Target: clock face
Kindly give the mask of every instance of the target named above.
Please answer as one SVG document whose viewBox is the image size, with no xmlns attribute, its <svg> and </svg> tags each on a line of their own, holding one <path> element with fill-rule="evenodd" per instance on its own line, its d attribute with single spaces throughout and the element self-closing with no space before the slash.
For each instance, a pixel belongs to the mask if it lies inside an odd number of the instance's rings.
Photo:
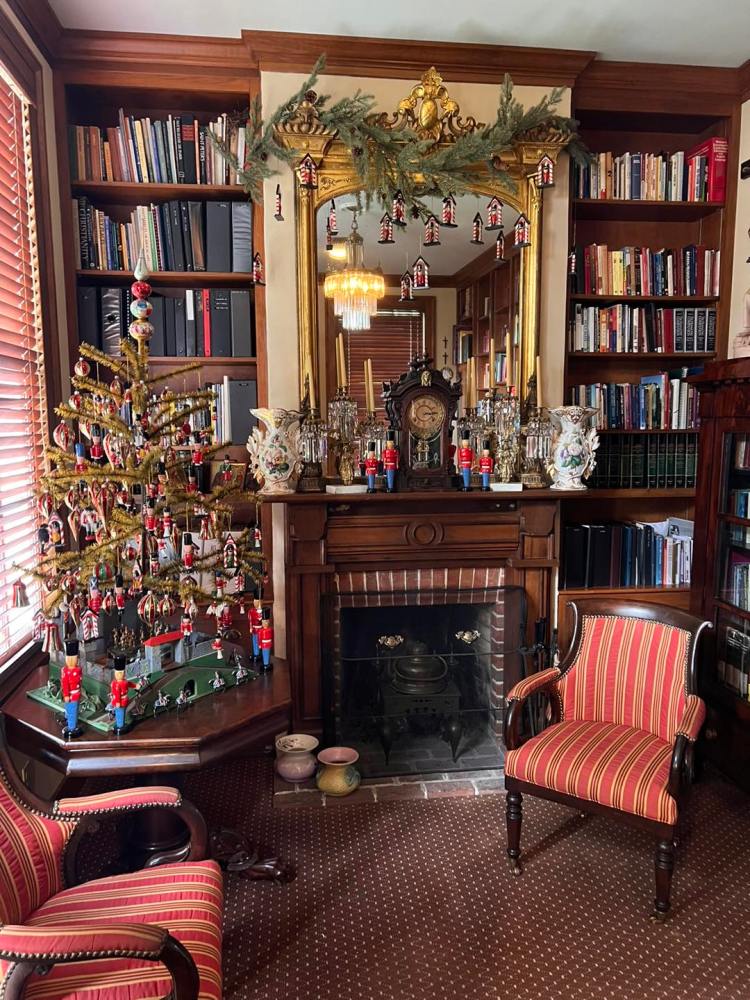
<svg viewBox="0 0 750 1000">
<path fill-rule="evenodd" d="M 441 399 L 431 394 L 422 394 L 415 397 L 410 403 L 407 417 L 410 429 L 415 435 L 424 439 L 433 437 L 441 428 L 444 422 L 446 414 L 445 406 Z"/>
</svg>

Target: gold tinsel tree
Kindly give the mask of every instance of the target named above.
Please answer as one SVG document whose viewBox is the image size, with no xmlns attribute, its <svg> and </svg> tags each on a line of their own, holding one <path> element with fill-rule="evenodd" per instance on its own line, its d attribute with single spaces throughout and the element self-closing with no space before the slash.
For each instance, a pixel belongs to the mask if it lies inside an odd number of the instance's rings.
<svg viewBox="0 0 750 1000">
<path fill-rule="evenodd" d="M 70 399 L 55 409 L 61 420 L 54 429 L 38 500 L 41 518 L 39 562 L 29 572 L 41 581 L 42 607 L 35 620 L 36 632 L 48 651 L 59 648 L 63 638 L 97 639 L 101 614 L 116 616 L 112 644 L 127 648 L 153 632 L 156 624 L 179 613 L 194 621 L 201 607 L 216 617 L 219 640 L 232 625 L 232 605 L 243 603 L 245 593 L 262 578 L 263 564 L 258 528 L 231 529 L 233 503 L 256 499 L 227 482 L 212 490 L 204 485 L 205 463 L 225 447 L 212 432 L 214 393 L 204 389 L 176 392 L 165 386 L 200 367 L 193 363 L 155 377 L 149 370 L 148 342 L 154 329 L 149 321 L 151 288 L 142 258 L 135 272 L 128 339 L 122 341 L 118 358 L 83 343 L 75 366 Z M 134 601 L 141 624 L 140 637 L 121 625 L 127 603 Z M 17 588 L 20 604 L 25 600 L 22 586 Z M 103 369 L 111 374 L 105 381 L 100 374 Z"/>
</svg>

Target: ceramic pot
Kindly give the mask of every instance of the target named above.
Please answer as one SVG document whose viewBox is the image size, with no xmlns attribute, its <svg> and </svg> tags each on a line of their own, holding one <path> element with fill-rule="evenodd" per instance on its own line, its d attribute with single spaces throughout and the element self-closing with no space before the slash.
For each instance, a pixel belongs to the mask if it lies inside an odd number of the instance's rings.
<svg viewBox="0 0 750 1000">
<path fill-rule="evenodd" d="M 356 790 L 360 783 L 360 775 L 354 766 L 359 756 L 357 751 L 352 748 L 342 747 L 332 747 L 321 751 L 318 755 L 319 766 L 316 778 L 316 782 L 318 789 L 328 795 L 341 797 L 350 794 Z"/>
<path fill-rule="evenodd" d="M 295 491 L 302 466 L 302 459 L 300 451 L 300 413 L 279 408 L 257 408 L 250 411 L 266 428 L 266 433 L 254 426 L 247 443 L 247 449 L 251 457 L 251 465 L 254 477 L 263 484 L 259 492 L 268 495 L 288 494 Z"/>
<path fill-rule="evenodd" d="M 549 411 L 551 419 L 556 431 L 552 447 L 552 460 L 548 470 L 553 479 L 551 490 L 583 490 L 588 489 L 583 482 L 592 472 L 596 464 L 595 452 L 599 445 L 597 430 L 589 425 L 591 419 L 597 412 L 594 408 L 571 405 L 554 408 Z"/>
<path fill-rule="evenodd" d="M 292 783 L 304 781 L 312 777 L 316 769 L 316 763 L 314 752 L 320 743 L 315 737 L 303 734 L 290 734 L 278 738 L 275 743 L 277 756 L 275 765 L 276 771 L 283 780 Z"/>
</svg>

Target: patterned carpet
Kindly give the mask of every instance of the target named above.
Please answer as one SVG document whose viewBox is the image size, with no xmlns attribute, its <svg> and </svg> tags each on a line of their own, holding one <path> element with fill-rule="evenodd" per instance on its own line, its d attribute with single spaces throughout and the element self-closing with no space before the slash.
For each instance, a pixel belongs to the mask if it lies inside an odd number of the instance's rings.
<svg viewBox="0 0 750 1000">
<path fill-rule="evenodd" d="M 187 792 L 213 823 L 234 826 L 295 862 L 299 877 L 289 886 L 253 884 L 228 876 L 225 927 L 225 996 L 231 1000 L 606 1000 L 744 1000 L 750 999 L 750 903 L 750 799 L 712 772 L 696 786 L 682 825 L 673 890 L 673 917 L 663 926 L 649 921 L 653 893 L 652 844 L 647 836 L 600 818 L 583 818 L 561 806 L 526 798 L 522 846 L 527 867 L 521 879 L 512 875 L 505 860 L 504 795 L 317 808 L 271 809 L 271 764 L 266 760 L 243 760 L 190 778 Z"/>
</svg>

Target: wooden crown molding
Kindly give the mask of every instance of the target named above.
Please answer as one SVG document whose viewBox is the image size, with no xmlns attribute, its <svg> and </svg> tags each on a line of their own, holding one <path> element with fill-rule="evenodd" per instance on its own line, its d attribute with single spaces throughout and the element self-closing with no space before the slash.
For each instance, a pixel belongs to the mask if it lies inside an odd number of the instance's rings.
<svg viewBox="0 0 750 1000">
<path fill-rule="evenodd" d="M 505 72 L 509 72 L 516 84 L 573 86 L 578 76 L 595 56 L 594 52 L 586 51 L 450 42 L 436 42 L 263 31 L 242 31 L 242 38 L 253 62 L 262 71 L 308 72 L 321 52 L 327 55 L 326 73 L 381 78 L 417 79 L 427 65 L 437 65 L 445 80 L 499 84 Z"/>
<path fill-rule="evenodd" d="M 57 16 L 47 0 L 7 0 L 9 7 L 28 33 L 41 53 L 48 63 L 52 63 L 59 49 L 64 33 L 64 29 Z"/>
<path fill-rule="evenodd" d="M 744 101 L 750 99 L 750 58 L 737 69 L 739 81 L 739 91 L 741 100 Z"/>
</svg>

